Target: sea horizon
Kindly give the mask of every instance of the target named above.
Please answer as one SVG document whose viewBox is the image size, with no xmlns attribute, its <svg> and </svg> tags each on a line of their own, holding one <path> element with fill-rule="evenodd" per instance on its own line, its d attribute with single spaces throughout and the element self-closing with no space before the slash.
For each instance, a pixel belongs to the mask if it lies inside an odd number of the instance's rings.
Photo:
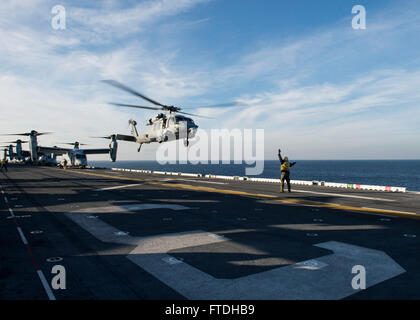
<svg viewBox="0 0 420 320">
<path fill-rule="evenodd" d="M 298 163 L 291 169 L 291 179 L 312 181 L 313 180 L 331 182 L 391 186 L 405 187 L 410 191 L 420 191 L 420 160 L 416 159 L 407 159 L 393 160 L 385 159 L 377 160 L 373 159 L 365 160 L 299 160 L 290 159 Z M 245 175 L 245 168 L 255 167 L 255 163 L 250 165 L 245 163 L 237 164 L 232 163 L 226 164 L 221 163 L 215 164 L 170 163 L 162 164 L 153 160 L 120 160 L 116 162 L 92 160 L 89 164 L 96 167 L 138 169 L 157 171 L 167 171 L 193 173 L 226 175 L 233 176 L 245 176 L 267 178 L 280 178 L 280 164 L 279 160 L 264 160 L 264 171 L 258 175 Z"/>
</svg>

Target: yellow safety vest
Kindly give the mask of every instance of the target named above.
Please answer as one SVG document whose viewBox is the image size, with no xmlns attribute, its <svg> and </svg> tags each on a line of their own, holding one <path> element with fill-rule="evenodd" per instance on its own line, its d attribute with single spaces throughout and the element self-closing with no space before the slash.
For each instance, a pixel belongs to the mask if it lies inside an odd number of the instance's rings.
<svg viewBox="0 0 420 320">
<path fill-rule="evenodd" d="M 284 162 L 281 166 L 281 171 L 289 171 L 290 165 L 290 163 L 288 162 Z"/>
</svg>

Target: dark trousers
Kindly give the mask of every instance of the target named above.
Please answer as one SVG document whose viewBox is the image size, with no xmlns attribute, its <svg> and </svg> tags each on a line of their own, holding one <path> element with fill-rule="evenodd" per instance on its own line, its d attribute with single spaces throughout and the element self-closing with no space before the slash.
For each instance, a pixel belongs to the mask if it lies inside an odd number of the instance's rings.
<svg viewBox="0 0 420 320">
<path fill-rule="evenodd" d="M 288 191 L 291 192 L 290 179 L 290 172 L 286 171 L 282 171 L 284 172 L 281 172 L 281 192 L 284 192 L 284 184 L 285 180 L 286 180 L 288 188 Z"/>
</svg>

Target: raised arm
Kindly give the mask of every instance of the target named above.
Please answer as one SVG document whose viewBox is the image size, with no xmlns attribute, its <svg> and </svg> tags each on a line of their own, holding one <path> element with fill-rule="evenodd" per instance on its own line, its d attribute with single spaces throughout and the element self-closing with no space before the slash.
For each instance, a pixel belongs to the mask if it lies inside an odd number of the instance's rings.
<svg viewBox="0 0 420 320">
<path fill-rule="evenodd" d="M 284 162 L 284 161 L 282 157 L 281 156 L 281 151 L 279 148 L 278 152 L 278 156 L 281 163 L 282 165 Z"/>
</svg>

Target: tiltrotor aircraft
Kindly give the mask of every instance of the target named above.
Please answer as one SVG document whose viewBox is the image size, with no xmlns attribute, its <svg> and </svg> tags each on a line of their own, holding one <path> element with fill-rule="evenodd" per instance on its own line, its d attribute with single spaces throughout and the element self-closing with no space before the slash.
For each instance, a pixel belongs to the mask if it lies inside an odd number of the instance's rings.
<svg viewBox="0 0 420 320">
<path fill-rule="evenodd" d="M 50 132 L 48 132 L 40 133 L 35 130 L 31 130 L 33 131 L 27 133 L 9 134 L 2 134 L 5 135 L 15 135 L 28 136 L 29 138 L 29 160 L 33 163 L 37 163 L 39 159 L 39 158 L 42 154 L 42 151 L 38 145 L 37 137 L 41 135 L 50 134 Z M 21 158 L 26 156 L 25 152 L 21 150 L 21 143 L 18 143 L 17 141 L 21 141 L 17 139 L 16 143 L 17 143 L 16 148 L 17 157 Z M 19 149 L 18 148 L 18 144 L 19 146 L 20 144 Z M 20 154 L 19 152 L 18 150 L 20 150 Z"/>
<path fill-rule="evenodd" d="M 45 153 L 50 153 L 56 155 L 61 155 L 65 158 L 61 161 L 61 165 L 63 165 L 65 160 L 68 166 L 77 167 L 81 167 L 83 168 L 87 166 L 87 154 L 110 154 L 111 162 L 116 162 L 117 149 L 118 145 L 116 141 L 112 141 L 108 148 L 94 149 L 80 149 L 80 146 L 85 144 L 80 143 L 76 141 L 77 142 L 71 143 L 62 143 L 75 146 L 71 149 L 69 148 L 55 147 L 40 147 L 40 150 Z"/>
<path fill-rule="evenodd" d="M 6 148 L 1 149 L 3 152 L 3 159 L 6 160 L 8 155 L 8 149 Z"/>
<path fill-rule="evenodd" d="M 193 138 L 197 131 L 198 127 L 191 118 L 181 115 L 182 114 L 205 118 L 207 117 L 184 112 L 179 107 L 164 105 L 114 80 L 103 80 L 103 82 L 120 89 L 149 102 L 157 107 L 115 103 L 110 104 L 120 107 L 138 108 L 152 110 L 161 110 L 167 113 L 160 113 L 147 121 L 146 125 L 148 128 L 145 132 L 139 134 L 136 127 L 137 123 L 133 118 L 129 120 L 132 135 L 116 134 L 100 138 L 129 141 L 134 142 L 139 144 L 138 152 L 140 151 L 142 144 L 146 144 L 156 142 L 160 143 L 173 140 L 184 139 L 185 146 L 189 146 L 189 139 Z M 235 106 L 239 104 L 235 103 L 227 103 L 218 105 L 210 106 L 194 107 L 197 108 L 224 107 Z"/>
<path fill-rule="evenodd" d="M 10 143 L 10 145 L 8 146 L 2 146 L 8 148 L 8 153 L 10 160 L 14 160 L 15 159 L 19 161 L 24 161 L 26 157 L 27 158 L 30 157 L 30 153 L 27 151 L 22 150 L 22 145 L 23 143 L 27 143 L 29 141 L 23 141 L 19 139 L 18 139 L 14 141 L 4 142 L 6 143 Z M 16 144 L 16 146 L 13 146 L 12 142 Z M 13 151 L 13 148 L 15 148 L 16 152 Z"/>
<path fill-rule="evenodd" d="M 40 133 L 33 129 L 30 133 L 6 134 L 7 135 L 18 135 L 29 136 L 29 151 L 25 151 L 21 150 L 21 144 L 19 150 L 16 145 L 16 158 L 23 157 L 29 157 L 30 162 L 35 163 L 41 162 L 47 164 L 51 164 L 55 162 L 58 155 L 63 155 L 67 160 L 68 166 L 79 166 L 83 167 L 87 165 L 86 154 L 104 154 L 109 153 L 112 161 L 116 161 L 117 145 L 116 141 L 111 141 L 109 148 L 99 149 L 79 149 L 79 142 L 71 143 L 74 147 L 73 149 L 56 147 L 47 147 L 38 145 L 37 137 L 41 135 L 50 134 L 49 132 Z M 12 161 L 14 153 L 9 151 L 9 156 Z"/>
</svg>

